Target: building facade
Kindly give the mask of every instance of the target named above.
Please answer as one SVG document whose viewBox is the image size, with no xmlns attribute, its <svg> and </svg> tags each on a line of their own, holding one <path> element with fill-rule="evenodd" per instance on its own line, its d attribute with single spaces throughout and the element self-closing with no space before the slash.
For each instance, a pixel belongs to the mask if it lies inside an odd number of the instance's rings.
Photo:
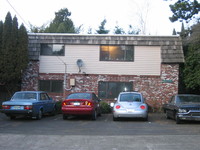
<svg viewBox="0 0 200 150">
<path fill-rule="evenodd" d="M 87 35 L 65 34 L 43 34 L 29 34 L 29 56 L 30 60 L 26 71 L 24 74 L 22 85 L 22 90 L 43 90 L 48 92 L 55 100 L 61 100 L 72 92 L 78 92 L 91 91 L 96 93 L 100 98 L 110 102 L 122 91 L 139 91 L 143 94 L 148 104 L 153 107 L 158 107 L 167 101 L 168 101 L 171 96 L 178 93 L 179 68 L 179 64 L 184 62 L 184 59 L 181 40 L 178 36 L 143 36 L 121 35 Z"/>
</svg>

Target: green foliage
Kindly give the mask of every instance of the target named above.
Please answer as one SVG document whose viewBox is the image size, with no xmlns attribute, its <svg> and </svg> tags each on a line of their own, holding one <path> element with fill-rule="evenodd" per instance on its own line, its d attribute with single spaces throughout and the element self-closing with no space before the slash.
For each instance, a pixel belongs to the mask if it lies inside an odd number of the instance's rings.
<svg viewBox="0 0 200 150">
<path fill-rule="evenodd" d="M 117 25 L 116 27 L 115 25 L 114 34 L 125 34 L 125 31 Z"/>
<path fill-rule="evenodd" d="M 49 27 L 47 27 L 44 31 L 44 32 L 49 33 L 76 33 L 76 30 L 73 22 L 69 17 L 71 16 L 71 12 L 69 12 L 67 8 L 63 8 L 65 9 L 62 9 L 55 13 L 55 17 L 53 21 L 50 23 Z"/>
<path fill-rule="evenodd" d="M 191 36 L 189 38 L 189 45 L 186 57 L 185 58 L 184 75 L 184 80 L 187 88 L 190 88 L 194 90 L 196 89 L 200 89 L 200 79 L 199 81 L 200 73 L 200 43 L 200 23 L 194 26 L 193 25 Z"/>
<path fill-rule="evenodd" d="M 195 18 L 195 15 L 199 14 L 200 8 L 200 3 L 196 0 L 190 1 L 192 0 L 179 0 L 174 4 L 169 6 L 171 10 L 173 13 L 172 17 L 169 18 L 171 22 L 174 22 L 179 20 L 181 21 L 185 20 L 186 21 L 190 21 L 194 16 Z"/>
<path fill-rule="evenodd" d="M 7 90 L 11 92 L 12 94 L 12 91 L 18 90 L 20 83 L 23 71 L 26 67 L 28 62 L 28 39 L 27 32 L 24 26 L 22 25 L 19 29 L 18 26 L 18 22 L 16 17 L 12 18 L 10 13 L 8 11 L 4 24 L 2 21 L 0 24 L 0 75 L 0 84 L 5 86 Z"/>
<path fill-rule="evenodd" d="M 132 25 L 129 25 L 128 34 L 131 34 L 138 35 L 140 31 L 141 30 L 133 28 Z"/>
<path fill-rule="evenodd" d="M 62 113 L 62 109 L 61 111 L 62 105 L 62 101 L 60 100 L 61 101 L 57 101 L 56 104 L 56 109 L 57 113 L 60 113 L 58 114 Z"/>
<path fill-rule="evenodd" d="M 99 30 L 97 30 L 95 31 L 99 34 L 108 34 L 109 32 L 110 31 L 105 29 L 105 25 L 107 22 L 107 20 L 105 18 L 101 23 L 100 27 L 99 25 Z"/>
<path fill-rule="evenodd" d="M 104 114 L 111 113 L 112 109 L 111 111 L 111 108 L 107 102 L 101 101 L 100 103 L 103 115 Z"/>
</svg>

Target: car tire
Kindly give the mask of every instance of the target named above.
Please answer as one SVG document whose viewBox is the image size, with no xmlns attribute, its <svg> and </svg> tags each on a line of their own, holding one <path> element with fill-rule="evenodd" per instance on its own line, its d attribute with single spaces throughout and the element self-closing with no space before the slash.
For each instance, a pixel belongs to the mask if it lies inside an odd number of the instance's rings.
<svg viewBox="0 0 200 150">
<path fill-rule="evenodd" d="M 180 124 L 181 122 L 180 118 L 177 116 L 177 113 L 175 117 L 176 124 Z"/>
<path fill-rule="evenodd" d="M 38 113 L 36 118 L 37 120 L 41 120 L 42 118 L 42 114 L 43 116 L 41 108 Z"/>
<path fill-rule="evenodd" d="M 54 107 L 52 111 L 53 112 L 50 112 L 51 117 L 52 116 L 56 115 L 56 107 Z"/>
<path fill-rule="evenodd" d="M 165 112 L 165 117 L 166 119 L 170 119 L 169 114 L 168 116 L 168 111 Z"/>
<path fill-rule="evenodd" d="M 10 116 L 10 120 L 12 120 L 16 119 L 16 116 Z"/>
<path fill-rule="evenodd" d="M 63 120 L 67 120 L 68 118 L 68 116 L 63 114 Z"/>
<path fill-rule="evenodd" d="M 96 120 L 97 118 L 97 114 L 96 109 L 92 114 L 92 120 Z"/>
<path fill-rule="evenodd" d="M 144 119 L 144 121 L 148 121 L 148 114 Z"/>
<path fill-rule="evenodd" d="M 113 116 L 113 121 L 118 121 L 119 119 L 118 118 Z"/>
</svg>

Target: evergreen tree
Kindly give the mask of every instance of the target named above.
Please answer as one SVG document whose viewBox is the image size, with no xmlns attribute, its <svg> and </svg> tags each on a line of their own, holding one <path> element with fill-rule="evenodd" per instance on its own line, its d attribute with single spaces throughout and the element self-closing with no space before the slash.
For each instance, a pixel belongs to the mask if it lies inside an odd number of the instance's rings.
<svg viewBox="0 0 200 150">
<path fill-rule="evenodd" d="M 53 21 L 50 23 L 49 27 L 47 27 L 44 31 L 44 32 L 49 33 L 76 33 L 76 30 L 73 22 L 69 17 L 71 16 L 71 12 L 69 12 L 67 8 L 63 8 L 65 9 L 62 9 L 55 13 L 55 17 Z"/>
<path fill-rule="evenodd" d="M 99 34 L 108 34 L 109 32 L 110 31 L 105 29 L 105 25 L 107 22 L 105 18 L 101 23 L 100 27 L 99 25 L 99 30 L 97 30 L 95 31 Z"/>
<path fill-rule="evenodd" d="M 114 30 L 114 34 L 125 34 L 125 31 L 117 25 L 116 25 Z"/>
<path fill-rule="evenodd" d="M 176 35 L 177 34 L 175 29 L 173 29 L 172 35 Z"/>
<path fill-rule="evenodd" d="M 24 26 L 22 24 L 19 29 L 18 26 L 18 21 L 16 17 L 12 18 L 10 12 L 8 12 L 6 16 L 5 21 L 4 23 L 0 22 L 0 73 L 0 84 L 12 94 L 13 91 L 20 90 L 19 88 L 21 83 L 21 74 L 26 67 L 28 62 L 28 39 L 27 32 Z"/>
<path fill-rule="evenodd" d="M 181 21 L 185 20 L 187 22 L 194 18 L 195 16 L 195 15 L 199 14 L 200 10 L 200 3 L 196 0 L 190 1 L 192 0 L 178 0 L 175 4 L 171 5 L 170 4 L 170 8 L 173 13 L 172 17 L 169 18 L 171 22 L 174 22 L 179 20 Z"/>
</svg>

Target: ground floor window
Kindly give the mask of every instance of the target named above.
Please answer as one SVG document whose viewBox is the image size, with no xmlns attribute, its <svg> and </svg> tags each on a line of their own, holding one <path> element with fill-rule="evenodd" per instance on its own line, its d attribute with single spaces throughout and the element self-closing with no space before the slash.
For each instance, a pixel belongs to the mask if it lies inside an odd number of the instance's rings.
<svg viewBox="0 0 200 150">
<path fill-rule="evenodd" d="M 98 94 L 99 98 L 108 98 L 106 99 L 113 98 L 117 98 L 119 93 L 125 91 L 132 91 L 133 87 L 133 82 L 105 82 L 101 81 L 100 83 L 99 81 Z"/>
<path fill-rule="evenodd" d="M 61 80 L 39 80 L 39 90 L 42 91 L 57 93 L 62 93 L 63 91 L 63 81 Z"/>
</svg>

